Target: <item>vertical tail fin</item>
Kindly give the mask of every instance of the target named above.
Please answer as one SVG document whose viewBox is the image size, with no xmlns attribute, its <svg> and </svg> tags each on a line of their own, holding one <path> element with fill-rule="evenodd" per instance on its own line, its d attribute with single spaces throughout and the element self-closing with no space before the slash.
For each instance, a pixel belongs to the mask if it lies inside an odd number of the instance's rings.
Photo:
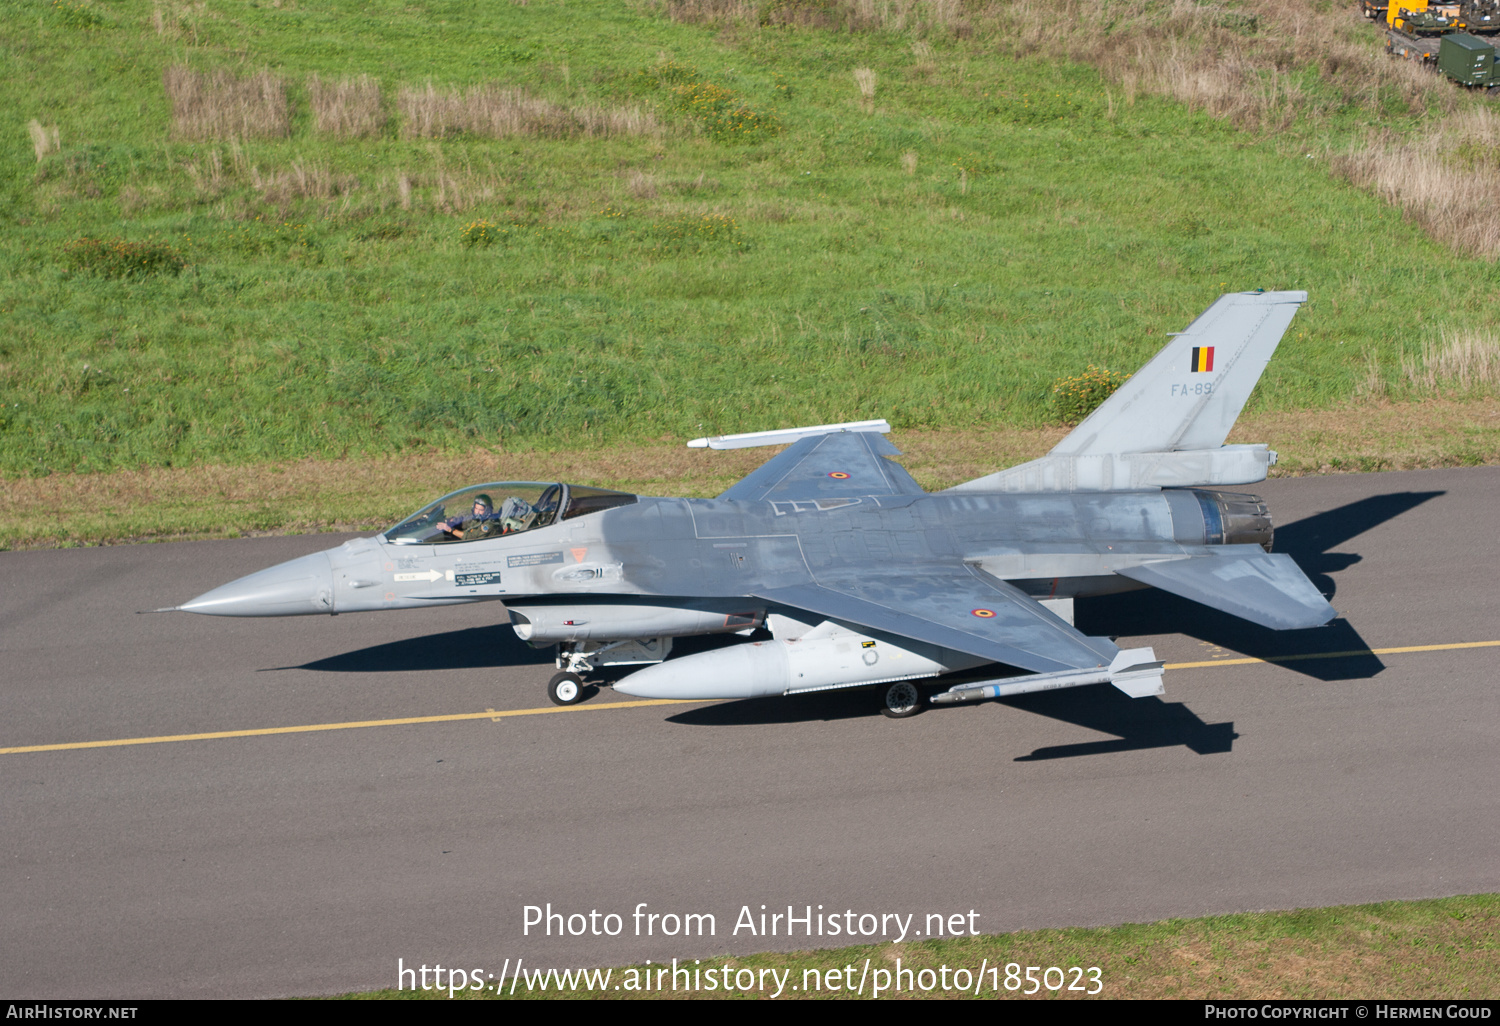
<svg viewBox="0 0 1500 1026">
<path fill-rule="evenodd" d="M 1301 303 L 1308 297 L 1305 292 L 1225 294 L 1145 365 L 1052 450 L 1053 454 L 1137 453 L 1187 449 L 1206 449 L 1221 446 Z"/>
<path fill-rule="evenodd" d="M 1043 458 L 957 486 L 951 490 L 1046 491 L 1098 490 L 1217 484 L 1244 484 L 1262 480 L 1273 457 L 1264 446 L 1223 446 L 1226 437 L 1307 293 L 1298 291 L 1225 294 L 1157 354 Z"/>
</svg>

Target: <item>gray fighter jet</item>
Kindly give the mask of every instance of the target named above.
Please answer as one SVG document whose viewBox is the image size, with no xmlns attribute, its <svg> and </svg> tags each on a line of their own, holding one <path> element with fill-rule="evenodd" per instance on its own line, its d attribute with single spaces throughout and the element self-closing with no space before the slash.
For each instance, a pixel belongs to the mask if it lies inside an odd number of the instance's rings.
<svg viewBox="0 0 1500 1026">
<path fill-rule="evenodd" d="M 1106 682 L 1135 697 L 1162 693 L 1162 664 L 1149 648 L 1121 650 L 1109 638 L 1084 636 L 1071 623 L 1074 599 L 1152 586 L 1276 630 L 1327 624 L 1337 613 L 1287 554 L 1272 554 L 1272 519 L 1260 498 L 1218 489 L 1263 480 L 1276 455 L 1264 445 L 1224 445 L 1226 436 L 1306 293 L 1225 294 L 1044 457 L 935 493 L 926 493 L 900 465 L 879 421 L 700 439 L 689 445 L 721 448 L 792 443 L 716 499 L 655 498 L 553 482 L 492 482 L 447 494 L 376 537 L 357 540 L 238 579 L 177 607 L 195 613 L 238 616 L 329 614 L 488 601 L 502 603 L 519 638 L 538 648 L 555 647 L 558 672 L 547 690 L 558 705 L 581 700 L 585 678 L 600 667 L 643 664 L 613 685 L 618 692 L 650 698 L 731 699 L 876 685 L 885 714 L 907 717 L 931 702 L 945 704 Z M 742 633 L 744 642 L 669 660 L 674 637 Z M 947 688 L 913 682 L 992 666 Z"/>
</svg>

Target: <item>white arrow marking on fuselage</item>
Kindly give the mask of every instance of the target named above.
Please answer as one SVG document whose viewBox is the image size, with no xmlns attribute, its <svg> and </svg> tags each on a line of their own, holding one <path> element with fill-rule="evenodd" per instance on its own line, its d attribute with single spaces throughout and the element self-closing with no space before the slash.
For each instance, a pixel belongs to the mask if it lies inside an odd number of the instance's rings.
<svg viewBox="0 0 1500 1026">
<path fill-rule="evenodd" d="M 430 570 L 418 573 L 398 573 L 394 575 L 394 581 L 399 582 L 424 581 L 431 582 L 443 579 L 445 575 L 442 571 Z"/>
</svg>

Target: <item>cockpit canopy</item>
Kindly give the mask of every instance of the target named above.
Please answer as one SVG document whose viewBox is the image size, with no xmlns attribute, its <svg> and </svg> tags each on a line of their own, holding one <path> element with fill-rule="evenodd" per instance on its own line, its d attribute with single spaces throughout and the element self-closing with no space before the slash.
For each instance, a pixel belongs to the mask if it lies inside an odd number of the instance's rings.
<svg viewBox="0 0 1500 1026">
<path fill-rule="evenodd" d="M 558 483 L 511 481 L 473 485 L 447 494 L 383 533 L 384 540 L 396 544 L 447 544 L 491 539 L 538 529 L 556 522 L 638 502 L 636 495 L 602 489 Z"/>
</svg>

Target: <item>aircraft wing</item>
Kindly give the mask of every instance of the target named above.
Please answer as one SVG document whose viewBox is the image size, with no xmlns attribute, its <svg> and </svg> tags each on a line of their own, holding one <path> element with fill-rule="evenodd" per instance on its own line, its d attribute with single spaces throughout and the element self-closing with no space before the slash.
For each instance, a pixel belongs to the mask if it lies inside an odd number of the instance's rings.
<svg viewBox="0 0 1500 1026">
<path fill-rule="evenodd" d="M 1290 629 L 1322 626 L 1338 614 L 1288 554 L 1269 554 L 1256 545 L 1231 545 L 1216 549 L 1209 555 L 1183 558 L 1118 569 L 1116 573 L 1272 629 Z"/>
<path fill-rule="evenodd" d="M 1014 587 L 969 566 L 893 572 L 875 568 L 861 575 L 820 576 L 817 584 L 764 590 L 759 597 L 858 625 L 974 655 L 1037 673 L 1108 667 L 1120 650 L 1105 637 L 1088 637 Z"/>
<path fill-rule="evenodd" d="M 880 434 L 862 431 L 841 431 L 804 438 L 794 443 L 718 497 L 722 499 L 754 501 L 771 500 L 807 500 L 872 495 L 923 494 L 923 490 L 903 468 L 885 457 L 899 455 L 899 450 Z"/>
</svg>

